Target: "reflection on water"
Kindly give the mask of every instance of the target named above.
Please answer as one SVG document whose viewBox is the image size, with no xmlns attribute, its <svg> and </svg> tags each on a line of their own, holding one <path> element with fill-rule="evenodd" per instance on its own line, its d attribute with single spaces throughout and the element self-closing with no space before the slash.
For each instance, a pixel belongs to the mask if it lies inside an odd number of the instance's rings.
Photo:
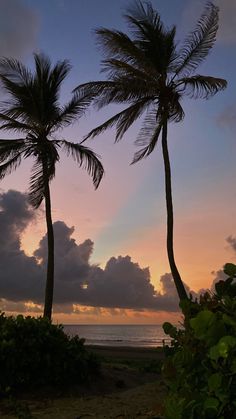
<svg viewBox="0 0 236 419">
<path fill-rule="evenodd" d="M 169 336 L 165 335 L 161 325 L 64 325 L 65 332 L 72 336 L 77 335 L 86 339 L 86 344 L 91 345 L 117 346 L 150 347 L 162 346 L 164 339 L 167 345 L 170 341 Z"/>
</svg>

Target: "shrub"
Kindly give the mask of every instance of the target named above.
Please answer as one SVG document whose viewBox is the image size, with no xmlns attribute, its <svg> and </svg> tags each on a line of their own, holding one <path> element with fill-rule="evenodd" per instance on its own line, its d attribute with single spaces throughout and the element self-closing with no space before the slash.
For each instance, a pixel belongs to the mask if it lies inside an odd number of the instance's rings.
<svg viewBox="0 0 236 419">
<path fill-rule="evenodd" d="M 236 274 L 236 265 L 226 263 L 224 271 L 229 277 L 224 281 L 220 281 L 215 285 L 216 291 L 213 295 L 208 292 L 201 296 L 199 302 L 190 300 L 180 303 L 184 314 L 184 330 L 179 330 L 169 323 L 164 323 L 163 327 L 165 332 L 173 338 L 172 345 L 163 367 L 163 376 L 169 390 L 165 403 L 165 419 L 204 419 L 213 418 L 236 419 L 236 286 L 235 282 Z"/>
<path fill-rule="evenodd" d="M 53 325 L 49 320 L 42 318 L 24 317 L 20 315 L 16 317 L 6 317 L 4 313 L 0 313 L 0 393 L 4 393 L 9 388 L 24 388 L 41 385 L 57 385 L 79 383 L 83 382 L 89 378 L 90 374 L 98 371 L 99 365 L 96 357 L 88 352 L 84 346 L 84 339 L 81 339 L 77 336 L 71 338 L 64 333 L 62 325 Z"/>
</svg>

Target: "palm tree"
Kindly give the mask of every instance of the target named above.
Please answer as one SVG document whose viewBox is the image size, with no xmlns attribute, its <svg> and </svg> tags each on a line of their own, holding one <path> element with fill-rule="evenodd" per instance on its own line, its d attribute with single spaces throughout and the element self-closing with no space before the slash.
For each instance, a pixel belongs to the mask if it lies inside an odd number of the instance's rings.
<svg viewBox="0 0 236 419">
<path fill-rule="evenodd" d="M 30 157 L 34 159 L 30 181 L 29 199 L 34 208 L 38 208 L 44 199 L 47 230 L 48 250 L 47 275 L 45 295 L 44 316 L 51 319 L 53 298 L 54 278 L 54 238 L 51 211 L 51 201 L 49 184 L 54 177 L 56 164 L 59 160 L 58 150 L 62 149 L 78 163 L 80 167 L 85 168 L 92 177 L 95 188 L 99 185 L 104 172 L 103 167 L 97 155 L 90 149 L 78 143 L 73 143 L 63 139 L 59 140 L 54 138 L 56 131 L 69 125 L 83 114 L 90 101 L 86 96 L 80 98 L 74 94 L 69 102 L 61 107 L 59 103 L 59 96 L 61 85 L 71 68 L 67 60 L 59 62 L 52 66 L 49 58 L 41 54 L 34 54 L 35 71 L 33 73 L 20 62 L 11 58 L 5 58 L 0 61 L 0 79 L 3 87 L 9 98 L 0 104 L 0 129 L 20 133 L 22 138 L 16 139 L 0 139 L 0 179 L 10 173 L 20 165 L 22 159 Z"/>
<path fill-rule="evenodd" d="M 173 212 L 170 163 L 167 142 L 167 135 L 168 123 L 183 121 L 184 113 L 181 102 L 185 94 L 195 98 L 208 98 L 214 95 L 219 91 L 226 88 L 227 83 L 224 79 L 201 75 L 193 74 L 196 69 L 207 56 L 215 41 L 218 27 L 218 8 L 209 2 L 195 29 L 187 38 L 181 48 L 177 50 L 177 44 L 175 39 L 176 31 L 175 26 L 170 29 L 165 28 L 157 11 L 154 10 L 150 2 L 144 4 L 138 0 L 127 12 L 125 16 L 130 28 L 131 36 L 119 31 L 100 28 L 96 31 L 99 43 L 104 54 L 103 69 L 107 74 L 107 80 L 91 82 L 80 85 L 75 90 L 79 98 L 89 94 L 97 108 L 101 108 L 112 103 L 119 104 L 128 103 L 127 107 L 90 132 L 84 139 L 92 138 L 101 133 L 110 127 L 116 126 L 116 141 L 120 140 L 136 119 L 146 112 L 143 124 L 136 140 L 136 144 L 143 147 L 134 154 L 133 164 L 150 155 L 156 147 L 159 137 L 161 136 L 165 173 L 165 184 L 167 215 L 167 248 L 169 263 L 178 294 L 180 299 L 187 299 L 187 294 L 175 262 L 173 246 Z"/>
</svg>

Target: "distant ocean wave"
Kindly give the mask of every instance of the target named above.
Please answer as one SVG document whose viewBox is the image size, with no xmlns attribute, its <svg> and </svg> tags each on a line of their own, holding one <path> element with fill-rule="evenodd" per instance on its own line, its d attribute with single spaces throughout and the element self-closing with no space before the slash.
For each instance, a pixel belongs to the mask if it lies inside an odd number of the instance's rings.
<svg viewBox="0 0 236 419">
<path fill-rule="evenodd" d="M 164 332 L 161 325 L 64 325 L 65 332 L 71 336 L 78 335 L 82 338 L 85 338 L 85 344 L 90 345 L 112 346 L 141 347 L 155 347 L 170 343 L 170 339 Z"/>
</svg>

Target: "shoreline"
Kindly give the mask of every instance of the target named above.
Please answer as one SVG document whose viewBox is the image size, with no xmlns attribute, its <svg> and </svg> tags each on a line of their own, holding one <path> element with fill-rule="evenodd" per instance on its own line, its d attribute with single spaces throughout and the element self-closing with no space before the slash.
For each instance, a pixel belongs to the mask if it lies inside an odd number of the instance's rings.
<svg viewBox="0 0 236 419">
<path fill-rule="evenodd" d="M 149 359 L 163 359 L 164 355 L 163 348 L 161 347 L 141 347 L 119 346 L 113 346 L 91 345 L 85 345 L 86 349 L 102 357 L 121 358 L 144 359 L 142 358 Z"/>
</svg>

